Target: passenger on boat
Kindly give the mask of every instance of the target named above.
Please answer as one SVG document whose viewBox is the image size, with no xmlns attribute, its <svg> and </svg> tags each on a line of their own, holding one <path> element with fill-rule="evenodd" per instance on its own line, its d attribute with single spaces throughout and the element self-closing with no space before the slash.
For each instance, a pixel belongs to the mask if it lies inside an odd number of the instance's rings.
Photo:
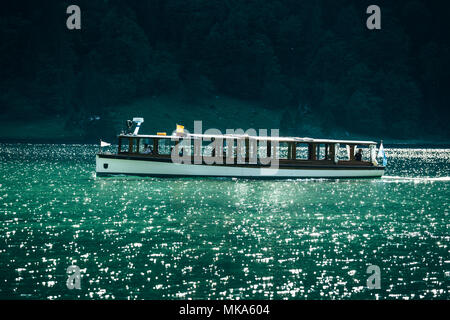
<svg viewBox="0 0 450 320">
<path fill-rule="evenodd" d="M 362 161 L 362 149 L 359 149 L 357 153 L 355 155 L 355 160 L 360 161 Z"/>
<path fill-rule="evenodd" d="M 153 152 L 152 147 L 147 144 L 144 144 L 144 149 L 142 153 L 145 154 L 151 154 Z"/>
</svg>

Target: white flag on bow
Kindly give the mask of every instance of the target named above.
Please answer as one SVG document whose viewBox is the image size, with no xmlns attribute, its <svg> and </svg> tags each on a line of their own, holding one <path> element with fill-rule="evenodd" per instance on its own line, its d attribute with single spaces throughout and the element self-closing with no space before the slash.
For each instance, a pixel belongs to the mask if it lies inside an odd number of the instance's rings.
<svg viewBox="0 0 450 320">
<path fill-rule="evenodd" d="M 105 141 L 100 140 L 100 146 L 102 147 L 106 147 L 111 145 L 111 143 L 103 142 Z"/>
</svg>

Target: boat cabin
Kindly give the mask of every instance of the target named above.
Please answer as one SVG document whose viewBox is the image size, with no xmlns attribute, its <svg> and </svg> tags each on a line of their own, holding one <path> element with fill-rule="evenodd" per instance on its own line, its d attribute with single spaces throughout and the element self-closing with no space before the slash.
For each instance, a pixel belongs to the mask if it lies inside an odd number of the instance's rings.
<svg viewBox="0 0 450 320">
<path fill-rule="evenodd" d="M 168 136 L 164 135 L 139 135 L 123 134 L 118 136 L 118 154 L 135 157 L 150 158 L 170 159 L 173 151 L 191 157 L 196 156 L 222 158 L 223 162 L 228 164 L 251 163 L 260 164 L 260 158 L 267 158 L 277 159 L 280 164 L 289 164 L 334 165 L 370 166 L 376 165 L 376 142 L 370 141 L 359 141 L 331 140 L 291 137 L 270 137 L 239 135 L 215 135 L 193 134 L 179 136 L 175 135 Z M 362 149 L 361 158 L 357 153 Z"/>
</svg>

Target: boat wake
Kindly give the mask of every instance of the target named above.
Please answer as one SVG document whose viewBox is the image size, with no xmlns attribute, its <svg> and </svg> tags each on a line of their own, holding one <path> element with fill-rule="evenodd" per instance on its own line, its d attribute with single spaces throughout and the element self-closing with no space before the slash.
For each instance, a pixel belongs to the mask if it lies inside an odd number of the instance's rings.
<svg viewBox="0 0 450 320">
<path fill-rule="evenodd" d="M 450 177 L 411 177 L 393 176 L 383 176 L 382 179 L 383 180 L 399 182 L 402 181 L 424 182 L 431 181 L 450 181 Z"/>
</svg>

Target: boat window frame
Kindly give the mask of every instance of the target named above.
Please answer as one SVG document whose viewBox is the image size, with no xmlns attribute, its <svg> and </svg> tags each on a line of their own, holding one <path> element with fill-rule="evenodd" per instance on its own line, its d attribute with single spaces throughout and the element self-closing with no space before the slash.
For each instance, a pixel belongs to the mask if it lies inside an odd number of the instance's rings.
<svg viewBox="0 0 450 320">
<path fill-rule="evenodd" d="M 131 144 L 131 138 L 133 137 L 119 137 L 119 141 L 118 152 L 120 154 L 128 154 L 132 153 L 130 151 L 132 145 Z M 123 147 L 126 146 L 126 151 L 123 150 Z M 124 139 L 126 142 L 128 143 L 124 143 Z"/>
<path fill-rule="evenodd" d="M 139 154 L 141 156 L 151 156 L 157 154 L 156 152 L 155 154 L 155 142 L 156 138 L 140 137 L 138 139 L 137 150 L 137 154 Z M 144 150 L 140 150 L 142 145 L 143 147 L 145 139 L 147 142 L 144 144 L 149 144 L 147 145 L 151 146 L 151 152 L 149 153 L 143 153 Z"/>
</svg>

